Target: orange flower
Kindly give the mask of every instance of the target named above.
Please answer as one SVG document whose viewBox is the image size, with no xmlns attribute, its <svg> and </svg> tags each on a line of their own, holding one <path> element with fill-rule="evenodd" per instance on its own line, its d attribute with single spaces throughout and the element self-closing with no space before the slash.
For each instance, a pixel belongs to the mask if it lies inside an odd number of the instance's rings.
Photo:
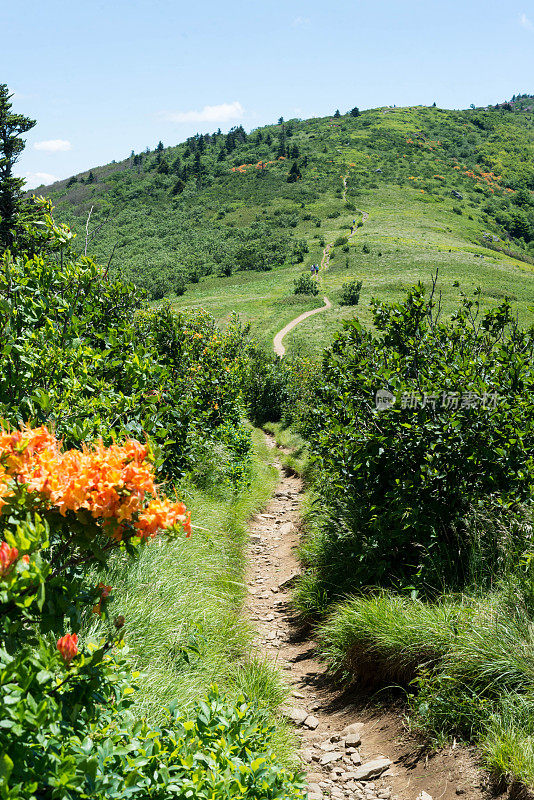
<svg viewBox="0 0 534 800">
<path fill-rule="evenodd" d="M 186 516 L 186 508 L 184 504 L 180 502 L 174 503 L 165 498 L 161 499 L 157 498 L 150 502 L 144 510 L 139 515 L 138 520 L 133 524 L 141 539 L 152 538 L 156 535 L 159 530 L 171 528 L 180 522 L 185 530 L 190 536 L 190 514 Z M 189 526 L 189 534 L 186 527 Z"/>
<path fill-rule="evenodd" d="M 0 578 L 7 574 L 11 567 L 18 557 L 18 549 L 14 547 L 10 547 L 5 541 L 0 544 Z"/>
<path fill-rule="evenodd" d="M 155 535 L 156 530 L 173 526 L 177 522 L 186 523 L 185 506 L 165 500 L 154 499 L 146 506 L 146 494 L 157 495 L 152 465 L 148 461 L 148 447 L 133 439 L 126 440 L 124 444 L 105 447 L 100 440 L 91 449 L 86 446 L 80 451 L 72 449 L 62 453 L 59 441 L 44 427 L 33 430 L 26 426 L 13 433 L 7 433 L 0 428 L 0 511 L 6 502 L 3 498 L 13 493 L 10 482 L 24 485 L 29 491 L 40 495 L 40 500 L 56 507 L 64 517 L 68 512 L 89 511 L 93 518 L 103 520 L 106 532 L 117 541 L 121 541 L 124 528 L 122 523 L 131 521 L 140 513 L 142 538 Z"/>
<path fill-rule="evenodd" d="M 66 664 L 69 665 L 73 658 L 78 652 L 78 639 L 77 634 L 66 634 L 57 641 L 57 648 L 59 651 Z"/>
</svg>

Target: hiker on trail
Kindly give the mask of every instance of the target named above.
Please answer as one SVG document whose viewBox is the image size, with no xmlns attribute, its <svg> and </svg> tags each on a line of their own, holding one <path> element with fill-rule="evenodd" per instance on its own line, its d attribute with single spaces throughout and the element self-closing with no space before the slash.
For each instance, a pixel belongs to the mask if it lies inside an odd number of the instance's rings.
<svg viewBox="0 0 534 800">
<path fill-rule="evenodd" d="M 310 269 L 311 274 L 312 278 L 315 272 L 315 266 L 313 263 L 310 268 Z"/>
</svg>

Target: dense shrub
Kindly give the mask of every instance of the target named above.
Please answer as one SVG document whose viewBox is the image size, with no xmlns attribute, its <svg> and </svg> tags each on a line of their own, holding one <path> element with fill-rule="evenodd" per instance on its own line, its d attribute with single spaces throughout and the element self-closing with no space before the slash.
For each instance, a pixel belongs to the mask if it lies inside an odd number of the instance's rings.
<svg viewBox="0 0 534 800">
<path fill-rule="evenodd" d="M 334 242 L 334 246 L 340 246 L 347 245 L 348 241 L 348 240 L 347 236 L 341 235 L 336 238 Z"/>
<path fill-rule="evenodd" d="M 343 284 L 341 288 L 340 303 L 342 305 L 358 305 L 362 286 L 362 281 L 351 281 Z"/>
<path fill-rule="evenodd" d="M 323 359 L 323 372 L 314 407 L 309 413 L 306 429 L 322 477 L 319 488 L 325 520 L 318 546 L 309 556 L 320 586 L 332 597 L 365 583 L 391 584 L 416 581 L 421 587 L 462 586 L 474 578 L 490 583 L 506 561 L 525 551 L 527 532 L 507 542 L 503 538 L 502 518 L 506 510 L 510 522 L 513 508 L 531 500 L 533 483 L 532 449 L 534 445 L 534 331 L 521 331 L 513 320 L 507 301 L 482 316 L 473 301 L 465 299 L 450 323 L 438 320 L 432 299 L 425 299 L 423 287 L 414 287 L 404 304 L 374 304 L 374 320 L 379 336 L 366 332 L 356 320 L 347 321 Z M 385 392 L 385 407 L 377 408 L 377 391 Z"/>
<path fill-rule="evenodd" d="M 105 739 L 106 725 L 128 694 L 128 672 L 109 652 L 121 641 L 124 619 L 117 618 L 107 637 L 98 643 L 79 642 L 77 633 L 89 611 L 104 616 L 112 587 L 94 583 L 87 568 L 107 561 L 112 553 L 120 549 L 131 555 L 162 530 L 180 525 L 190 534 L 190 524 L 184 504 L 158 497 L 147 447 L 133 440 L 106 449 L 100 444 L 91 449 L 62 451 L 58 440 L 45 428 L 0 431 L 0 521 L 3 539 L 0 545 L 0 682 L 3 714 L 0 736 L 2 767 L 0 786 L 5 797 L 32 797 L 37 784 L 52 794 L 55 788 L 76 789 L 76 773 L 85 770 L 94 777 L 98 768 L 97 744 L 82 745 L 87 736 Z"/>
<path fill-rule="evenodd" d="M 319 288 L 316 280 L 314 280 L 309 274 L 304 274 L 294 280 L 294 294 L 304 294 L 314 296 L 319 295 Z"/>
<path fill-rule="evenodd" d="M 53 425 L 68 445 L 79 445 L 101 435 L 108 444 L 117 436 L 150 437 L 157 449 L 157 470 L 167 477 L 180 478 L 192 464 L 190 453 L 201 430 L 205 439 L 217 439 L 217 428 L 227 424 L 240 427 L 242 414 L 240 379 L 245 343 L 245 333 L 232 322 L 225 332 L 218 331 L 212 318 L 204 312 L 175 316 L 168 304 L 150 312 L 139 312 L 144 296 L 131 285 L 110 278 L 90 258 L 78 258 L 69 250 L 68 229 L 56 226 L 46 205 L 41 225 L 28 226 L 27 239 L 37 253 L 13 258 L 8 250 L 0 256 L 0 301 L 4 310 L 0 351 L 0 416 L 16 426 L 22 422 Z M 61 249 L 61 259 L 57 260 L 56 251 Z"/>
<path fill-rule="evenodd" d="M 267 353 L 258 347 L 253 347 L 250 353 L 246 371 L 244 372 L 242 388 L 248 414 L 254 424 L 261 425 L 268 421 L 275 422 L 280 420 L 286 400 L 287 371 L 284 362 L 273 354 Z"/>
</svg>

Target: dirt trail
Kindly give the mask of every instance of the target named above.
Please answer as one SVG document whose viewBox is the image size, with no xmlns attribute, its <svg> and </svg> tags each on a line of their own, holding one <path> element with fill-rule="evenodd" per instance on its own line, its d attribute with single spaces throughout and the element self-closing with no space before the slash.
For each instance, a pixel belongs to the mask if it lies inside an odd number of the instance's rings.
<svg viewBox="0 0 534 800">
<path fill-rule="evenodd" d="M 250 526 L 250 539 L 247 610 L 257 629 L 256 645 L 258 652 L 274 662 L 284 671 L 292 689 L 286 713 L 298 727 L 302 742 L 300 754 L 309 785 L 309 800 L 331 797 L 337 800 L 415 800 L 425 791 L 435 800 L 459 800 L 480 800 L 488 797 L 482 773 L 475 768 L 473 756 L 458 746 L 431 756 L 405 733 L 399 714 L 385 711 L 359 697 L 354 691 L 336 689 L 318 658 L 316 645 L 307 632 L 300 630 L 290 602 L 290 588 L 298 574 L 299 566 L 294 552 L 299 540 L 300 515 L 299 508 L 303 490 L 300 478 L 283 474 L 272 436 L 267 436 L 267 442 L 273 450 L 274 462 L 280 472 L 280 480 L 273 497 L 264 511 L 253 519 Z M 374 761 L 378 777 L 365 779 L 366 765 Z"/>
<path fill-rule="evenodd" d="M 282 341 L 287 334 L 297 325 L 307 318 L 318 313 L 320 313 L 331 308 L 331 303 L 325 295 L 323 298 L 325 306 L 305 312 L 295 318 L 291 321 L 280 331 L 275 336 L 273 342 L 275 352 L 278 356 L 283 357 L 286 351 L 285 347 L 283 346 Z"/>
<path fill-rule="evenodd" d="M 306 312 L 298 316 L 289 323 L 280 331 L 274 337 L 273 344 L 275 353 L 282 358 L 285 354 L 286 350 L 282 343 L 285 336 L 295 327 L 308 317 L 327 310 L 332 307 L 330 300 L 325 295 L 323 298 L 325 306 Z M 324 247 L 322 258 L 320 266 L 320 271 L 328 269 L 330 262 L 330 254 L 334 245 L 332 241 Z M 346 180 L 347 176 L 341 176 L 343 180 L 343 201 L 346 201 L 347 185 Z M 361 211 L 364 223 L 368 218 L 369 213 Z M 348 238 L 352 237 L 358 228 L 354 227 L 352 232 Z"/>
<path fill-rule="evenodd" d="M 345 203 L 347 199 L 347 175 L 342 176 L 343 182 L 343 189 L 342 198 Z M 361 210 L 363 224 L 367 221 L 369 217 L 369 213 Z M 352 238 L 357 230 L 357 226 L 354 226 L 351 233 L 348 238 Z"/>
</svg>

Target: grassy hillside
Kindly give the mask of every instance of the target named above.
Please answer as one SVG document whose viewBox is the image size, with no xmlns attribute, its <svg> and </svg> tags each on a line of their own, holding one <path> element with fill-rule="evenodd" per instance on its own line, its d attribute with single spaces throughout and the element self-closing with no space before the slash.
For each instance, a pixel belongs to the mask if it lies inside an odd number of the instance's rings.
<svg viewBox="0 0 534 800">
<path fill-rule="evenodd" d="M 486 109 L 455 111 L 424 107 L 376 109 L 329 118 L 288 121 L 258 129 L 247 135 L 241 127 L 228 133 L 193 137 L 178 146 L 143 153 L 53 185 L 48 192 L 57 206 L 57 214 L 79 232 L 79 249 L 84 247 L 86 219 L 91 209 L 89 250 L 106 264 L 113 252 L 110 269 L 129 276 L 147 288 L 154 300 L 168 293 L 179 308 L 203 306 L 221 320 L 236 310 L 266 343 L 292 316 L 320 304 L 320 300 L 292 295 L 294 278 L 320 260 L 324 244 L 334 243 L 329 268 L 321 273 L 322 290 L 333 301 L 333 311 L 310 318 L 287 338 L 288 352 L 312 352 L 328 340 L 342 317 L 353 316 L 355 308 L 338 305 L 341 284 L 354 278 L 364 281 L 358 314 L 367 320 L 369 298 L 398 299 L 415 280 L 428 281 L 438 267 L 445 311 L 455 306 L 460 293 L 481 286 L 480 304 L 488 307 L 507 294 L 513 300 L 522 322 L 532 321 L 534 253 L 534 97 L 523 97 L 512 103 Z M 363 223 L 349 236 L 353 220 Z"/>
</svg>

